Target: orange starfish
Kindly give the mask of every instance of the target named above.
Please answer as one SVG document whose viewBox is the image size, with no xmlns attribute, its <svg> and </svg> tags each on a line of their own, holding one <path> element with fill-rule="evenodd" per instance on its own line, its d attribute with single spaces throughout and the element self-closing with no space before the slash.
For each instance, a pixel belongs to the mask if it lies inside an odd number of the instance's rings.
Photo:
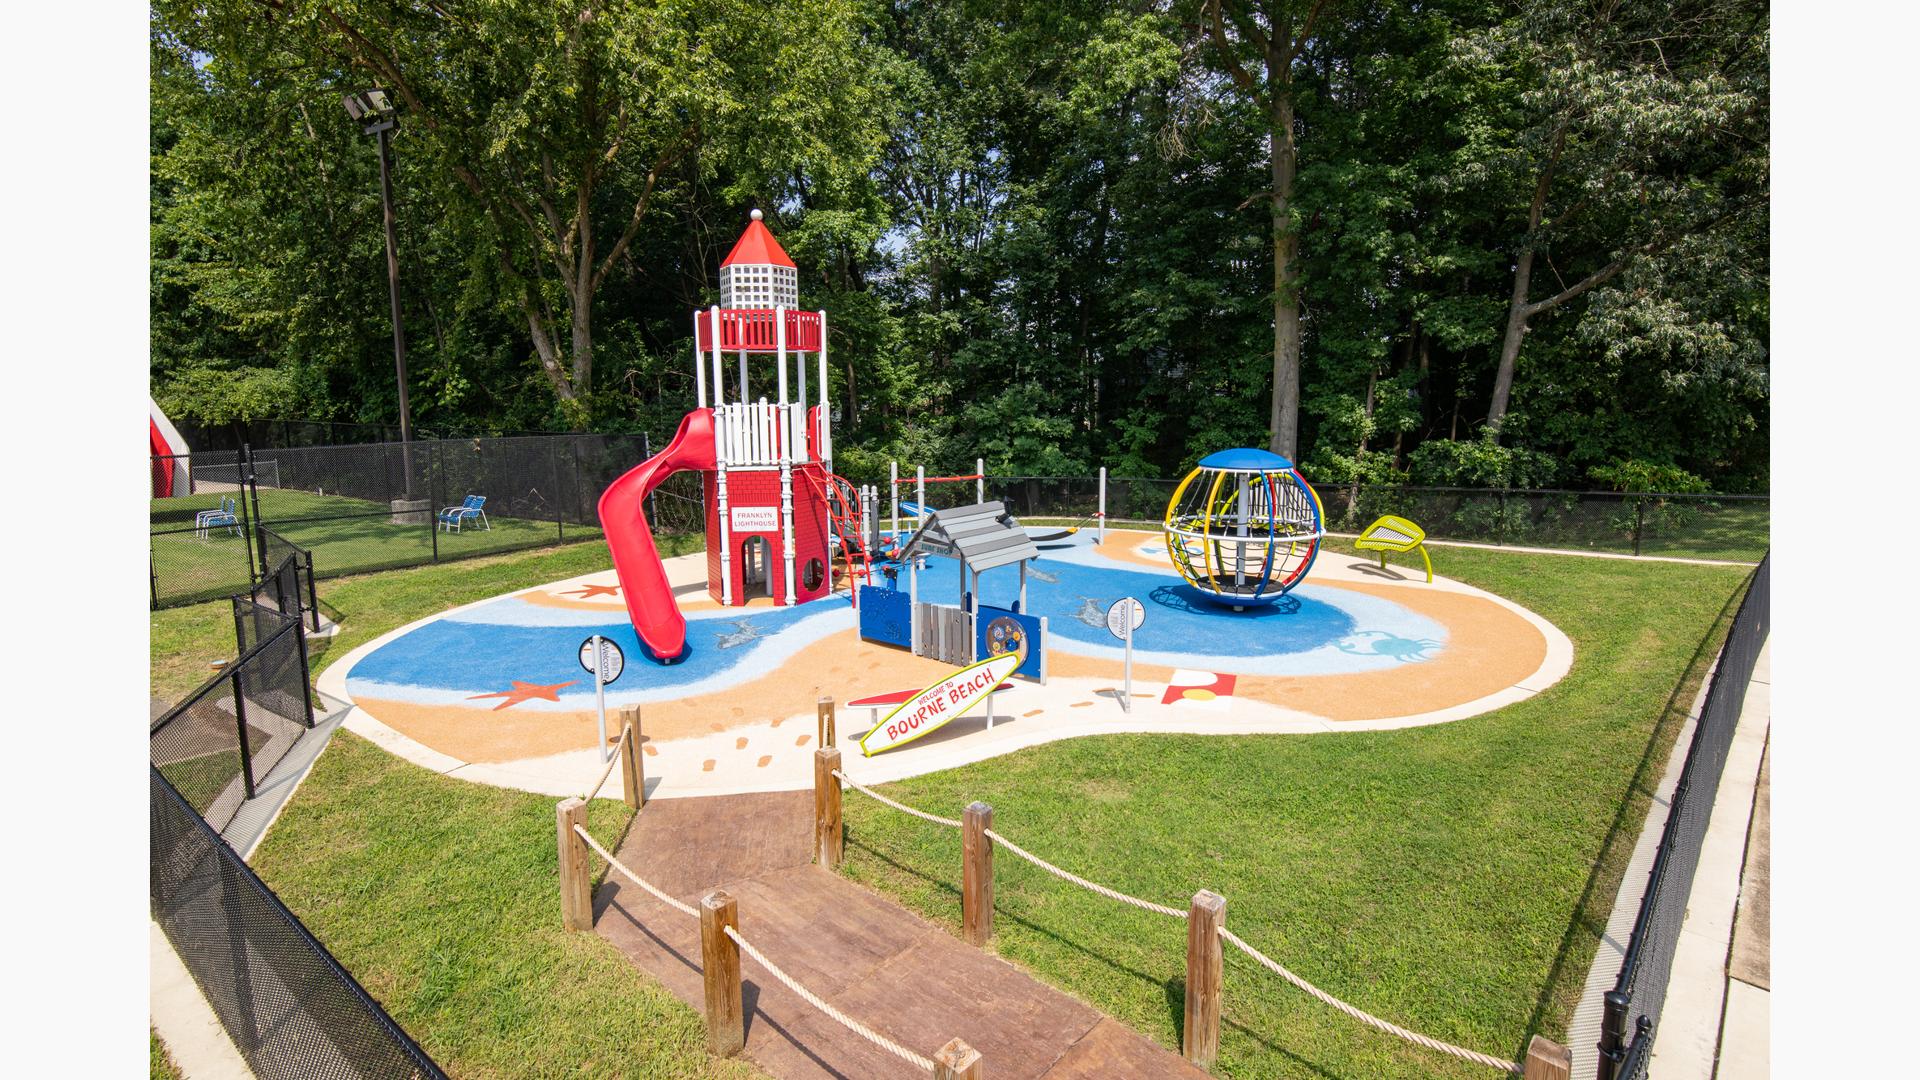
<svg viewBox="0 0 1920 1080">
<path fill-rule="evenodd" d="M 571 680 L 559 684 L 547 685 L 532 684 L 512 679 L 512 690 L 470 696 L 467 700 L 475 700 L 498 697 L 505 699 L 492 710 L 497 711 L 535 698 L 557 702 L 557 691 L 574 684 L 579 680 Z"/>
<path fill-rule="evenodd" d="M 618 595 L 620 586 L 616 585 L 601 585 L 587 584 L 578 589 L 570 591 L 564 595 L 575 595 L 582 599 L 590 598 L 596 596 L 611 596 Z"/>
</svg>

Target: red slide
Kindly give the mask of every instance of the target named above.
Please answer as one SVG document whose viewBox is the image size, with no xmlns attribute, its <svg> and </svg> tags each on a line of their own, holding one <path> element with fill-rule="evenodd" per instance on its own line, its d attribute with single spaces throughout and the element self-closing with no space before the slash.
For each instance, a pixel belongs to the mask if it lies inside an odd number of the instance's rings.
<svg viewBox="0 0 1920 1080">
<path fill-rule="evenodd" d="M 681 657 L 685 643 L 685 619 L 678 610 L 644 512 L 645 498 L 667 477 L 678 471 L 713 469 L 716 458 L 711 412 L 700 408 L 687 414 L 671 443 L 663 451 L 625 473 L 605 490 L 598 503 L 598 513 L 631 621 L 642 643 L 661 662 L 670 662 Z"/>
</svg>

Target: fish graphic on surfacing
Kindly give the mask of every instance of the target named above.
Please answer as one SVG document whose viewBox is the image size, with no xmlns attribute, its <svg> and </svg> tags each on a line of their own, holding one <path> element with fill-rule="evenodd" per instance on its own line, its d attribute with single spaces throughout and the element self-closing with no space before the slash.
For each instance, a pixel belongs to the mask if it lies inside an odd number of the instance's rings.
<svg viewBox="0 0 1920 1080">
<path fill-rule="evenodd" d="M 716 634 L 716 646 L 721 649 L 730 649 L 765 637 L 757 625 L 750 620 L 743 619 L 730 622 L 736 629 L 729 633 Z"/>
<path fill-rule="evenodd" d="M 1107 624 L 1106 613 L 1097 600 L 1091 597 L 1081 596 L 1082 606 L 1073 614 L 1074 618 L 1090 626 L 1097 628 L 1105 628 Z"/>
<path fill-rule="evenodd" d="M 1039 581 L 1050 584 L 1058 584 L 1059 580 L 1057 576 L 1042 570 L 1036 567 L 1029 567 L 1028 572 L 1029 576 Z"/>
</svg>

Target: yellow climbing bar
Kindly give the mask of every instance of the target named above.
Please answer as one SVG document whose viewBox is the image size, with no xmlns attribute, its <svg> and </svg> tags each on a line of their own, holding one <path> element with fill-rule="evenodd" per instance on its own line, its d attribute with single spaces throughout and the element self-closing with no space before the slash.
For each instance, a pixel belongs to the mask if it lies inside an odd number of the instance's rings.
<svg viewBox="0 0 1920 1080">
<path fill-rule="evenodd" d="M 1358 550 L 1380 552 L 1380 566 L 1385 569 L 1385 552 L 1405 553 L 1417 550 L 1421 555 L 1425 565 L 1428 584 L 1434 580 L 1431 562 L 1424 544 L 1426 534 L 1418 525 L 1407 519 L 1393 515 L 1384 515 L 1365 529 L 1353 543 Z"/>
</svg>

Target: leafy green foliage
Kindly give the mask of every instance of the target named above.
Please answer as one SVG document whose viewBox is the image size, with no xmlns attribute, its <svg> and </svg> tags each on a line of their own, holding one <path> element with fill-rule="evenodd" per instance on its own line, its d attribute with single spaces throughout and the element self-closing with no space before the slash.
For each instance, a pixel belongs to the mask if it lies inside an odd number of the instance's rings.
<svg viewBox="0 0 1920 1080">
<path fill-rule="evenodd" d="M 1548 454 L 1502 445 L 1489 439 L 1471 440 L 1434 440 L 1423 444 L 1410 455 L 1411 475 L 1414 483 L 1439 486 L 1518 488 L 1550 487 L 1557 479 L 1558 463 Z"/>
<path fill-rule="evenodd" d="M 757 205 L 801 268 L 801 303 L 830 311 L 838 464 L 862 481 L 884 476 L 889 458 L 946 472 L 984 456 L 995 473 L 1175 475 L 1207 451 L 1269 442 L 1276 347 L 1271 112 L 1239 88 L 1207 35 L 1206 4 L 811 1 L 772 7 L 735 0 L 569 5 L 530 0 L 453 11 L 374 0 L 277 5 L 164 2 L 153 19 L 153 374 L 156 396 L 183 415 L 217 421 L 273 415 L 392 422 L 395 399 L 375 152 L 338 107 L 342 91 L 383 83 L 403 106 L 394 148 L 412 408 L 423 427 L 481 433 L 577 426 L 666 433 L 693 402 L 688 311 L 714 301 L 717 263 Z M 1299 159 L 1284 225 L 1296 248 L 1301 381 L 1297 459 L 1319 480 L 1525 475 L 1572 484 L 1615 459 L 1670 463 L 1724 491 L 1765 488 L 1768 438 L 1767 9 L 1753 0 L 1441 2 L 1326 4 L 1287 76 Z M 1424 443 L 1476 444 L 1492 413 L 1520 258 L 1531 258 L 1528 304 L 1570 294 L 1526 319 L 1499 439 L 1563 467 L 1466 462 L 1457 448 L 1413 457 Z"/>
</svg>

